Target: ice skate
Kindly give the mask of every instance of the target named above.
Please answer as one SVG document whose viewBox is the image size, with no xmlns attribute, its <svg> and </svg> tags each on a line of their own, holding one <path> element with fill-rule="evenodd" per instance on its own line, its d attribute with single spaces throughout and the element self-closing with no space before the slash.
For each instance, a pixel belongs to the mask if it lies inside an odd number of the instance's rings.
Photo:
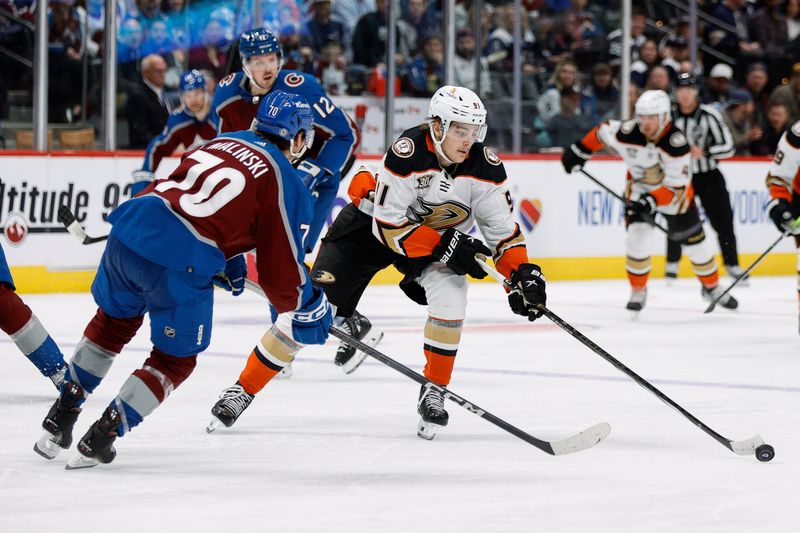
<svg viewBox="0 0 800 533">
<path fill-rule="evenodd" d="M 338 326 L 341 330 L 367 345 L 374 348 L 381 340 L 384 332 L 372 326 L 371 322 L 357 311 L 355 311 L 352 317 L 347 318 Z M 345 374 L 349 374 L 355 371 L 359 367 L 366 357 L 366 353 L 359 350 L 342 341 L 339 346 L 334 361 L 336 365 L 341 367 Z"/>
<path fill-rule="evenodd" d="M 70 447 L 73 439 L 72 434 L 73 428 L 82 409 L 76 405 L 86 396 L 83 390 L 79 385 L 72 382 L 66 382 L 63 390 L 51 408 L 42 423 L 44 432 L 34 445 L 34 451 L 48 460 L 55 458 L 62 450 Z"/>
<path fill-rule="evenodd" d="M 118 435 L 117 429 L 120 422 L 120 414 L 113 406 L 108 406 L 100 419 L 94 422 L 87 432 L 78 443 L 77 451 L 67 463 L 66 469 L 70 470 L 93 467 L 99 464 L 107 464 L 112 462 L 116 456 L 116 451 L 113 444 Z"/>
<path fill-rule="evenodd" d="M 665 268 L 665 277 L 667 286 L 671 286 L 678 277 L 679 266 L 679 262 L 667 262 Z"/>
<path fill-rule="evenodd" d="M 711 289 L 707 289 L 706 287 L 702 287 L 701 296 L 708 301 L 713 301 L 726 290 L 718 285 Z M 734 310 L 738 308 L 738 302 L 731 294 L 727 294 L 717 301 L 717 304 L 727 309 Z"/>
<path fill-rule="evenodd" d="M 236 384 L 226 389 L 222 392 L 218 401 L 213 407 L 211 411 L 213 418 L 205 430 L 209 433 L 213 433 L 221 424 L 227 427 L 231 427 L 236 421 L 241 414 L 250 404 L 253 400 L 255 396 L 246 392 L 238 381 Z"/>
<path fill-rule="evenodd" d="M 726 265 L 726 271 L 728 276 L 732 278 L 732 281 L 734 281 L 745 272 L 740 266 L 730 265 Z M 738 283 L 737 286 L 744 287 L 749 287 L 749 274 L 742 278 Z"/>
<path fill-rule="evenodd" d="M 65 380 L 65 376 L 67 367 L 65 366 L 60 369 L 54 373 L 47 377 L 53 382 L 56 389 L 60 391 L 61 386 Z"/>
<path fill-rule="evenodd" d="M 444 398 L 442 392 L 429 384 L 422 386 L 418 403 L 418 413 L 422 416 L 418 425 L 418 436 L 427 440 L 432 440 L 440 428 L 447 426 L 450 417 L 444 407 Z"/>
<path fill-rule="evenodd" d="M 641 289 L 633 289 L 629 300 L 626 307 L 632 314 L 632 318 L 637 319 L 639 313 L 644 307 L 646 302 L 647 294 L 647 288 Z"/>
</svg>

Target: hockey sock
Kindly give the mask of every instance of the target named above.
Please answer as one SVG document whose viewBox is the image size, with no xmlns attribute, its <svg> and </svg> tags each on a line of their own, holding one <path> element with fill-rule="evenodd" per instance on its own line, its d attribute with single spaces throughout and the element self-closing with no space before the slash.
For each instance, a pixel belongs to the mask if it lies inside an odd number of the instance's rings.
<svg viewBox="0 0 800 533">
<path fill-rule="evenodd" d="M 248 358 L 246 365 L 239 378 L 239 382 L 248 394 L 255 395 L 265 387 L 267 383 L 293 361 L 295 355 L 300 347 L 274 327 L 269 330 L 255 347 Z"/>
<path fill-rule="evenodd" d="M 646 287 L 651 267 L 651 258 L 648 256 L 642 259 L 638 259 L 630 256 L 626 256 L 626 270 L 627 276 L 631 285 L 634 290 L 641 290 Z"/>
<path fill-rule="evenodd" d="M 187 379 L 194 369 L 196 364 L 196 355 L 185 357 L 172 356 L 154 347 L 151 354 L 140 369 L 135 370 L 122 386 L 116 398 L 112 401 L 112 405 L 120 413 L 120 422 L 117 432 L 120 437 L 142 422 L 143 418 L 153 412 L 160 404 L 164 402 L 171 392 Z"/>
<path fill-rule="evenodd" d="M 424 371 L 425 377 L 440 385 L 445 386 L 449 384 L 459 344 L 463 324 L 463 320 L 444 320 L 429 316 L 425 326 L 423 350 L 427 361 Z"/>
<path fill-rule="evenodd" d="M 72 358 L 68 364 L 66 379 L 80 385 L 87 394 L 93 392 L 108 372 L 116 356 L 135 334 L 142 323 L 143 316 L 122 319 L 111 317 L 99 309 L 85 330 L 84 336 L 78 345 Z"/>
<path fill-rule="evenodd" d="M 30 309 L 11 288 L 4 284 L 0 283 L 0 328 L 8 334 L 22 352 L 37 368 L 44 376 L 49 377 L 65 366 L 63 354 L 36 316 L 32 313 Z"/>
<path fill-rule="evenodd" d="M 717 266 L 710 244 L 706 238 L 697 243 L 685 246 L 686 252 L 691 261 L 693 271 L 700 280 L 704 287 L 708 289 L 718 286 L 719 278 Z"/>
</svg>

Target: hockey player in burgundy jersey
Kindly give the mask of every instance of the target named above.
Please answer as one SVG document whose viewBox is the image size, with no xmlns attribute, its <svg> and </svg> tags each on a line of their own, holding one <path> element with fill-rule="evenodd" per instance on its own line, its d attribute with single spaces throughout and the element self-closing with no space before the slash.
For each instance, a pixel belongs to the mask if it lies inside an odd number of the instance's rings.
<svg viewBox="0 0 800 533">
<path fill-rule="evenodd" d="M 354 121 L 335 105 L 315 77 L 298 71 L 282 70 L 283 54 L 278 38 L 266 29 L 260 28 L 244 32 L 239 41 L 239 50 L 244 69 L 221 80 L 213 98 L 212 109 L 212 119 L 216 125 L 218 133 L 248 129 L 255 115 L 259 100 L 273 91 L 279 90 L 299 95 L 308 101 L 313 112 L 316 134 L 314 143 L 297 166 L 299 174 L 314 198 L 314 214 L 306 242 L 307 252 L 312 250 L 329 215 L 338 190 L 340 179 L 346 175 L 353 163 L 360 137 Z"/>
<path fill-rule="evenodd" d="M 779 232 L 783 233 L 788 231 L 794 238 L 797 249 L 797 289 L 798 303 L 800 303 L 800 231 L 792 225 L 795 219 L 800 216 L 800 120 L 790 126 L 783 134 L 780 140 L 766 179 L 771 199 L 767 206 L 767 212 Z"/>
<path fill-rule="evenodd" d="M 305 266 L 303 240 L 311 215 L 311 198 L 287 158 L 298 158 L 313 140 L 312 116 L 308 104 L 301 97 L 277 91 L 262 101 L 253 130 L 225 134 L 184 156 L 180 165 L 166 180 L 156 180 L 138 196 L 120 205 L 108 218 L 113 226 L 91 291 L 99 307 L 69 363 L 63 392 L 43 421 L 44 432 L 34 449 L 46 458 L 52 458 L 72 443 L 72 430 L 85 399 L 105 377 L 113 361 L 142 324 L 144 313 L 149 313 L 153 350 L 143 366 L 131 375 L 97 421 L 80 440 L 77 453 L 68 461 L 67 468 L 82 468 L 112 461 L 116 453 L 112 444 L 154 410 L 193 372 L 197 355 L 207 348 L 211 337 L 214 277 L 219 278 L 237 294 L 244 289 L 242 270 L 225 268 L 244 252 L 255 248 L 258 252 L 259 282 L 269 299 L 275 322 L 251 354 L 247 368 L 257 368 L 259 379 L 289 361 L 304 344 L 324 344 L 331 321 L 331 310 L 323 291 L 311 285 Z M 245 382 L 248 391 L 254 391 L 252 382 Z"/>
<path fill-rule="evenodd" d="M 39 320 L 17 294 L 13 279 L 1 245 L 0 247 L 0 329 L 7 333 L 22 352 L 36 367 L 44 376 L 49 378 L 58 389 L 63 382 L 66 367 L 62 353 L 59 348 Z"/>
<path fill-rule="evenodd" d="M 718 283 L 719 275 L 711 244 L 706 240 L 691 182 L 691 152 L 686 136 L 671 123 L 671 102 L 665 91 L 649 90 L 640 95 L 635 107 L 636 119 L 624 122 L 609 120 L 595 127 L 580 140 L 565 150 L 561 160 L 567 174 L 582 167 L 594 152 L 608 145 L 622 157 L 628 168 L 626 198 L 626 268 L 632 291 L 626 307 L 636 316 L 645 307 L 651 262 L 651 236 L 654 228 L 650 223 L 658 212 L 666 219 L 671 238 L 681 243 L 701 284 L 701 293 L 704 298 L 713 299 L 720 295 L 719 304 L 728 309 L 736 309 L 739 302 L 729 294 L 721 296 L 725 291 Z"/>
<path fill-rule="evenodd" d="M 183 74 L 180 84 L 182 107 L 171 114 L 168 118 L 163 132 L 151 140 L 146 149 L 144 162 L 141 170 L 135 171 L 133 175 L 134 182 L 131 188 L 131 196 L 137 194 L 153 181 L 155 173 L 162 159 L 173 153 L 182 144 L 187 151 L 215 137 L 216 133 L 215 126 L 210 116 L 210 98 L 206 88 L 206 82 L 204 76 L 197 70 L 191 70 Z"/>
<path fill-rule="evenodd" d="M 406 276 L 400 286 L 412 300 L 429 307 L 424 332 L 423 352 L 427 362 L 423 374 L 433 382 L 445 386 L 450 382 L 466 311 L 468 283 L 466 275 L 481 279 L 487 275 L 477 263 L 476 254 L 493 257 L 499 271 L 522 291 L 509 294 L 509 303 L 513 312 L 534 320 L 541 314 L 535 306 L 546 302 L 545 281 L 537 265 L 529 263 L 524 237 L 512 215 L 512 202 L 502 161 L 483 141 L 486 130 L 486 109 L 476 94 L 464 87 L 444 86 L 430 100 L 428 121 L 418 127 L 405 131 L 386 153 L 376 179 L 367 171 L 361 171 L 355 176 L 349 192 L 354 202 L 343 209 L 326 236 L 312 272 L 313 281 L 324 287 L 329 299 L 337 308 L 336 322 L 346 324 L 369 282 L 377 272 L 393 264 Z M 442 392 L 423 385 L 418 400 L 418 411 L 421 417 L 417 435 L 429 440 L 449 421 Z M 364 359 L 362 353 L 346 352 L 340 347 L 336 363 L 351 366 L 354 358 Z M 467 234 L 476 225 L 487 244 Z"/>
</svg>

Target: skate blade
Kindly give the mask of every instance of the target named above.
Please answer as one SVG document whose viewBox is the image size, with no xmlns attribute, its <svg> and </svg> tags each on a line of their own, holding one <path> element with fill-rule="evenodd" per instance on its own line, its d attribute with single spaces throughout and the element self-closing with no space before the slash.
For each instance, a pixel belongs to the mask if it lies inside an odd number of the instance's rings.
<svg viewBox="0 0 800 533">
<path fill-rule="evenodd" d="M 55 458 L 64 449 L 52 440 L 57 437 L 46 431 L 45 430 L 35 444 L 33 448 L 35 452 L 46 459 L 51 460 Z"/>
<path fill-rule="evenodd" d="M 275 377 L 278 379 L 289 379 L 293 376 L 293 371 L 291 365 L 286 365 Z"/>
<path fill-rule="evenodd" d="M 418 431 L 417 435 L 421 438 L 428 440 L 433 440 L 439 430 L 445 426 L 437 424 L 430 423 L 420 419 L 418 426 Z"/>
<path fill-rule="evenodd" d="M 363 363 L 367 356 L 367 354 L 359 350 L 358 349 L 354 355 L 348 361 L 342 365 L 342 369 L 345 374 L 351 374 Z M 383 331 L 373 328 L 371 331 L 361 342 L 371 347 L 377 346 L 381 341 L 384 335 Z"/>
<path fill-rule="evenodd" d="M 224 424 L 221 421 L 216 418 L 212 418 L 212 419 L 209 423 L 206 428 L 206 432 L 210 434 L 211 433 L 212 433 L 221 426 Z"/>
<path fill-rule="evenodd" d="M 631 321 L 635 322 L 639 320 L 640 316 L 641 310 L 630 310 L 629 308 L 628 313 L 629 311 Z"/>
<path fill-rule="evenodd" d="M 86 468 L 90 468 L 96 466 L 101 463 L 97 459 L 84 456 L 80 452 L 76 452 L 68 461 L 65 467 L 66 470 L 73 470 Z"/>
</svg>

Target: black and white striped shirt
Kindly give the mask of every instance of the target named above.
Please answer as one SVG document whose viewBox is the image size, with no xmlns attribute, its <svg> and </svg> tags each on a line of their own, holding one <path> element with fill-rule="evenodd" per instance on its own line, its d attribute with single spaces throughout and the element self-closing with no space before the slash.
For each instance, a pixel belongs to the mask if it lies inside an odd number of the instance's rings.
<svg viewBox="0 0 800 533">
<path fill-rule="evenodd" d="M 693 113 L 686 115 L 681 113 L 677 106 L 673 106 L 672 115 L 674 125 L 684 132 L 690 145 L 703 149 L 705 156 L 699 159 L 692 158 L 692 169 L 693 175 L 708 172 L 717 168 L 717 160 L 734 156 L 735 148 L 733 136 L 720 114 L 714 107 L 700 103 Z"/>
</svg>

